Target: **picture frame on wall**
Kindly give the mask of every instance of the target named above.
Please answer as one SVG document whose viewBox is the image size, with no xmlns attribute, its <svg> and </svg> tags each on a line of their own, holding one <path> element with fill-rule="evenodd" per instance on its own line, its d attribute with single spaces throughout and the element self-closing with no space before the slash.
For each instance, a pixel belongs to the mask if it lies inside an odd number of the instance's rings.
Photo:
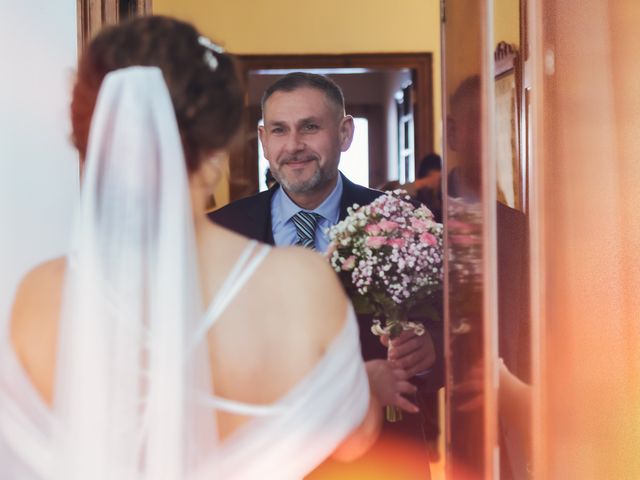
<svg viewBox="0 0 640 480">
<path fill-rule="evenodd" d="M 520 107 L 519 88 L 520 77 L 518 65 L 518 51 L 514 46 L 500 41 L 494 53 L 495 68 L 496 160 L 497 197 L 500 202 L 510 207 L 521 211 L 525 211 L 526 186 L 520 155 L 521 135 L 519 124 Z"/>
</svg>

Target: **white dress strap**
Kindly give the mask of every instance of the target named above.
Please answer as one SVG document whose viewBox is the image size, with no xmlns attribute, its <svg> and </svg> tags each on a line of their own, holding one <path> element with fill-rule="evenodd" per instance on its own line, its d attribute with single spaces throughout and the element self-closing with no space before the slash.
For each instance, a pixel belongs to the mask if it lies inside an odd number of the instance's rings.
<svg viewBox="0 0 640 480">
<path fill-rule="evenodd" d="M 200 398 L 202 404 L 208 407 L 234 414 L 255 417 L 261 417 L 274 416 L 281 413 L 286 410 L 286 406 L 279 404 L 267 404 L 261 405 L 242 402 L 229 399 L 214 395 L 204 395 Z"/>
<path fill-rule="evenodd" d="M 264 245 L 254 254 L 258 242 L 252 239 L 247 245 L 231 270 L 227 278 L 223 283 L 220 289 L 211 302 L 204 315 L 201 325 L 197 330 L 194 340 L 194 344 L 198 344 L 203 339 L 207 332 L 215 323 L 220 316 L 264 260 L 270 251 L 269 245 Z"/>
</svg>

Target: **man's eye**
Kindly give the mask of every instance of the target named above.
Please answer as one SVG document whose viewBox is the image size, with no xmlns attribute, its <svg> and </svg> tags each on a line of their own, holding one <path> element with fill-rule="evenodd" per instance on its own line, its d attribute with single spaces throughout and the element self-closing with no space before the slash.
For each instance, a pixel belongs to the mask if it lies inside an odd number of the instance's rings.
<svg viewBox="0 0 640 480">
<path fill-rule="evenodd" d="M 271 129 L 271 133 L 275 134 L 279 134 L 283 133 L 284 129 L 280 127 L 276 127 Z"/>
<path fill-rule="evenodd" d="M 304 130 L 307 131 L 316 131 L 318 128 L 319 127 L 315 124 L 308 124 L 304 126 Z"/>
</svg>

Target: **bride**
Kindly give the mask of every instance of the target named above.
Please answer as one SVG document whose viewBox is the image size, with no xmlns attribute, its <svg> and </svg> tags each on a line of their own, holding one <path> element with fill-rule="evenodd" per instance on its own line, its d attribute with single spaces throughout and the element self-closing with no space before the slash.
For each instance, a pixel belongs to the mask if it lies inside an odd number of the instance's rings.
<svg viewBox="0 0 640 480">
<path fill-rule="evenodd" d="M 347 460 L 362 454 L 376 438 L 380 423 L 380 404 L 371 393 L 359 349 L 357 325 L 350 305 L 330 268 L 318 254 L 301 249 L 272 249 L 209 223 L 205 215 L 205 202 L 222 173 L 226 151 L 241 121 L 242 93 L 231 58 L 186 23 L 163 17 L 144 17 L 104 30 L 91 42 L 80 63 L 72 100 L 73 139 L 82 159 L 82 194 L 69 255 L 37 267 L 23 281 L 16 296 L 9 331 L 0 336 L 0 467 L 3 479 L 300 479 L 330 455 Z M 411 385 L 398 379 L 391 384 L 399 392 L 411 390 Z"/>
</svg>

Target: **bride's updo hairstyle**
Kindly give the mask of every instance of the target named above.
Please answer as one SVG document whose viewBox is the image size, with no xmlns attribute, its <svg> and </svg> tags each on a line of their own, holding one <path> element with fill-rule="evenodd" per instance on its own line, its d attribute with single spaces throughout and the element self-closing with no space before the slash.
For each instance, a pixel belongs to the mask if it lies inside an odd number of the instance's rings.
<svg viewBox="0 0 640 480">
<path fill-rule="evenodd" d="M 188 172 L 193 172 L 198 168 L 203 154 L 226 147 L 238 129 L 241 118 L 243 93 L 233 60 L 207 39 L 199 34 L 190 24 L 162 16 L 149 16 L 130 20 L 116 26 L 105 28 L 89 44 L 80 60 L 71 105 L 72 139 L 82 158 L 86 155 L 90 124 L 100 86 L 106 74 L 117 69 L 133 66 L 155 66 L 161 69 L 173 103 L 184 149 Z"/>
</svg>

